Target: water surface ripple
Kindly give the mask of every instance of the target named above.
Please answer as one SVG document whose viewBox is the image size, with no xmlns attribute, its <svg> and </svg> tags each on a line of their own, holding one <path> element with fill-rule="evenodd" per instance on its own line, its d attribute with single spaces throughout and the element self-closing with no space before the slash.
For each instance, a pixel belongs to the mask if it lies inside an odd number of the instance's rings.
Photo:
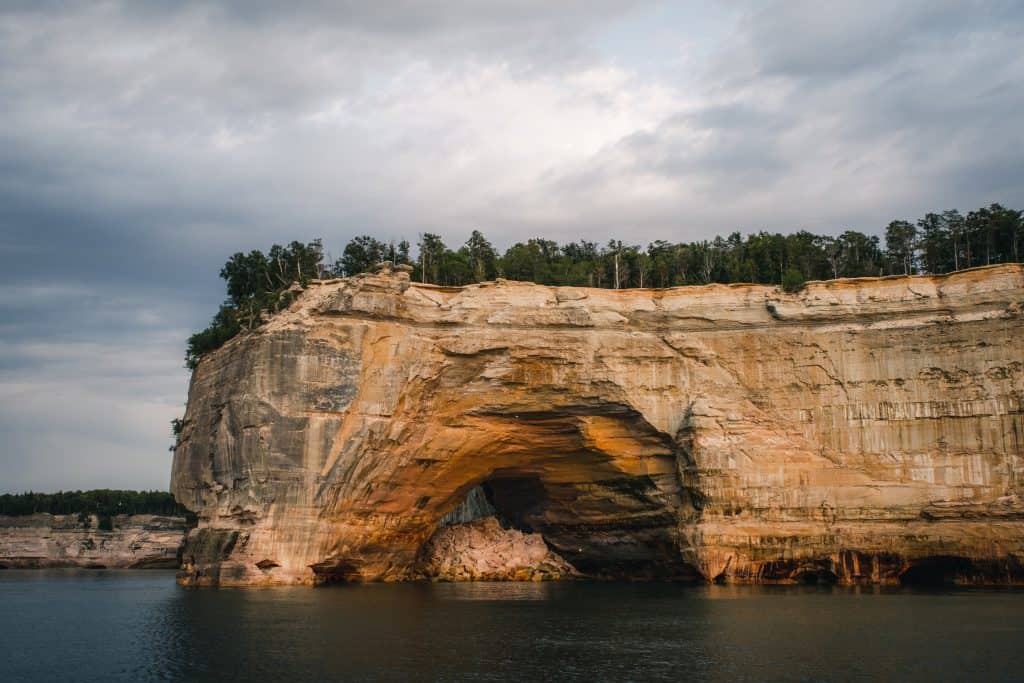
<svg viewBox="0 0 1024 683">
<path fill-rule="evenodd" d="M 0 571 L 0 681 L 345 681 L 349 680 L 478 681 L 582 680 L 749 681 L 1005 681 L 1024 676 L 1024 590 L 972 590 L 923 591 L 802 587 L 701 587 L 667 584 L 431 584 L 336 586 L 327 588 L 187 589 L 175 585 L 171 571 L 19 571 Z"/>
</svg>

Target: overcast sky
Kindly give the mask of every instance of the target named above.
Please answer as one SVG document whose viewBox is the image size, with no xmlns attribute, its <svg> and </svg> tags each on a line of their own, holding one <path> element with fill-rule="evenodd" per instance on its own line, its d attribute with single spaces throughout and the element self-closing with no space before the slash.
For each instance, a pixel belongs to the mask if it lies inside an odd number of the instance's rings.
<svg viewBox="0 0 1024 683">
<path fill-rule="evenodd" d="M 182 413 L 189 379 L 181 359 L 187 334 L 204 326 L 224 295 L 218 268 L 232 252 L 320 236 L 336 257 L 357 233 L 395 239 L 432 230 L 456 247 L 477 227 L 500 247 L 536 235 L 558 240 L 688 240 L 733 231 L 808 229 L 834 233 L 848 227 L 878 234 L 889 220 L 955 207 L 969 209 L 996 201 L 1024 207 L 1024 9 L 1020 2 L 779 2 L 668 3 L 603 0 L 228 2 L 60 2 L 7 0 L 0 13 L 0 492 L 100 487 L 167 488 L 170 468 L 169 419 Z"/>
</svg>

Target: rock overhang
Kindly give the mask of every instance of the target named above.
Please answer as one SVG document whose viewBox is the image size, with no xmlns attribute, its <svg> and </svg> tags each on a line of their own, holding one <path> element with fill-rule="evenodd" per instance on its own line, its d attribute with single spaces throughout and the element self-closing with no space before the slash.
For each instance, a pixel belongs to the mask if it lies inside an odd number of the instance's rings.
<svg viewBox="0 0 1024 683">
<path fill-rule="evenodd" d="M 444 289 L 412 283 L 401 273 L 314 284 L 288 310 L 203 360 L 193 376 L 185 433 L 174 463 L 173 490 L 200 514 L 202 528 L 239 531 L 243 538 L 223 558 L 193 563 L 191 580 L 224 583 L 224 566 L 238 583 L 311 582 L 333 562 L 344 579 L 403 579 L 413 575 L 416 556 L 443 517 L 473 487 L 494 478 L 537 476 L 560 503 L 547 513 L 560 521 L 545 528 L 551 546 L 587 548 L 591 572 L 628 565 L 629 554 L 661 557 L 665 574 L 687 568 L 708 579 L 789 580 L 813 570 L 850 581 L 885 581 L 891 569 L 863 572 L 859 564 L 906 563 L 931 556 L 952 538 L 963 556 L 1002 563 L 1014 577 L 1023 535 L 1017 519 L 983 533 L 960 518 L 927 516 L 945 504 L 982 505 L 1019 494 L 1022 377 L 1021 266 L 967 270 L 950 276 L 878 278 L 812 283 L 797 295 L 760 285 L 717 285 L 659 290 L 595 290 L 503 282 Z"/>
</svg>

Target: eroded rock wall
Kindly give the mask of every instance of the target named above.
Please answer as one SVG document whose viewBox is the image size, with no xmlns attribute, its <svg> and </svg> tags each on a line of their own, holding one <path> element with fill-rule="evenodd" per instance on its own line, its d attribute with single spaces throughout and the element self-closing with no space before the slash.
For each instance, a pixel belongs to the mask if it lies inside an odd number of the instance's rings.
<svg viewBox="0 0 1024 683">
<path fill-rule="evenodd" d="M 46 568 L 69 567 L 98 568 L 178 568 L 180 564 L 179 552 L 186 534 L 186 518 L 151 515 L 120 515 L 112 518 L 112 530 L 101 530 L 96 516 L 38 514 L 27 516 L 0 516 L 0 568 Z"/>
<path fill-rule="evenodd" d="M 785 582 L 825 574 L 847 582 L 891 582 L 927 561 L 965 581 L 1016 582 L 1024 578 L 1024 514 L 1021 441 L 1024 436 L 1024 271 L 1015 264 L 934 277 L 873 278 L 812 283 L 795 295 L 768 286 L 740 285 L 621 291 L 550 287 L 503 281 L 453 289 L 413 284 L 399 272 L 314 284 L 290 308 L 256 332 L 236 339 L 202 361 L 193 375 L 183 437 L 175 455 L 171 491 L 201 518 L 185 547 L 185 582 L 228 584 L 407 579 L 415 575 L 416 558 L 441 521 L 482 484 L 497 515 L 534 534 L 584 574 Z"/>
</svg>

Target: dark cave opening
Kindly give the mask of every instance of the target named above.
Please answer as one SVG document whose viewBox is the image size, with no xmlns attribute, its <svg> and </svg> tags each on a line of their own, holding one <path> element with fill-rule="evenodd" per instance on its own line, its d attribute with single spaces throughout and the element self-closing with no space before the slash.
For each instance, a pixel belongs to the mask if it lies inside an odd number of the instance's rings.
<svg viewBox="0 0 1024 683">
<path fill-rule="evenodd" d="M 971 568 L 971 562 L 965 558 L 950 556 L 939 556 L 922 560 L 914 564 L 902 572 L 899 576 L 900 585 L 919 586 L 938 586 L 953 585 L 957 583 L 958 577 L 969 575 Z"/>
<path fill-rule="evenodd" d="M 804 585 L 835 585 L 838 581 L 838 576 L 832 570 L 825 568 L 816 568 L 798 572 L 794 576 L 794 580 L 798 583 Z"/>
<path fill-rule="evenodd" d="M 602 402 L 537 412 L 474 411 L 473 418 L 486 430 L 501 426 L 502 440 L 478 451 L 463 471 L 472 474 L 472 479 L 461 480 L 454 469 L 438 480 L 434 498 L 424 504 L 423 510 L 439 512 L 438 532 L 448 526 L 468 523 L 481 518 L 496 519 L 504 529 L 540 535 L 547 547 L 585 575 L 603 578 L 666 578 L 696 579 L 700 573 L 688 556 L 689 541 L 681 537 L 680 520 L 696 512 L 697 502 L 680 475 L 678 446 L 632 409 Z"/>
<path fill-rule="evenodd" d="M 503 475 L 499 474 L 484 482 L 481 487 L 487 500 L 504 526 L 514 528 L 527 533 L 539 533 L 545 507 L 550 503 L 547 492 L 539 477 L 532 475 Z"/>
<path fill-rule="evenodd" d="M 641 477 L 621 477 L 588 481 L 551 482 L 541 474 L 519 469 L 495 470 L 466 495 L 462 502 L 442 518 L 441 526 L 466 522 L 483 517 L 494 516 L 504 528 L 539 534 L 549 549 L 563 558 L 584 575 L 594 578 L 617 579 L 664 579 L 697 580 L 697 571 L 682 559 L 676 534 L 677 520 L 674 509 L 659 498 L 651 480 Z"/>
</svg>

